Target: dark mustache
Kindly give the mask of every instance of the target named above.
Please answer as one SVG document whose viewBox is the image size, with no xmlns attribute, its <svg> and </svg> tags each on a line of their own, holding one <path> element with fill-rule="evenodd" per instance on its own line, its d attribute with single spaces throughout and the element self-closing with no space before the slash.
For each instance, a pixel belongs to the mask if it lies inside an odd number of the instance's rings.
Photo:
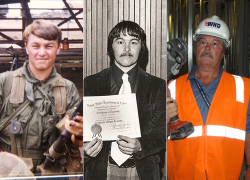
<svg viewBox="0 0 250 180">
<path fill-rule="evenodd" d="M 131 56 L 132 58 L 133 55 L 129 53 L 124 53 L 120 55 L 120 57 L 127 56 Z"/>
<path fill-rule="evenodd" d="M 213 59 L 213 57 L 211 53 L 207 51 L 204 51 L 200 56 L 200 57 L 208 55 L 209 56 Z"/>
</svg>

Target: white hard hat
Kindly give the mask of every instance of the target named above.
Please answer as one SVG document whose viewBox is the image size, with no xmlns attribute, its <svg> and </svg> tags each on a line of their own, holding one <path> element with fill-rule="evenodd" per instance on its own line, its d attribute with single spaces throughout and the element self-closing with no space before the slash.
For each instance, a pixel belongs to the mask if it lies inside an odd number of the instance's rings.
<svg viewBox="0 0 250 180">
<path fill-rule="evenodd" d="M 225 40 L 226 44 L 226 47 L 229 47 L 230 45 L 229 35 L 229 31 L 228 27 L 225 22 L 221 20 L 218 16 L 215 15 L 211 17 L 203 20 L 198 26 L 193 36 L 193 40 L 196 41 L 198 36 L 201 35 L 205 35 L 217 37 L 222 39 Z"/>
</svg>

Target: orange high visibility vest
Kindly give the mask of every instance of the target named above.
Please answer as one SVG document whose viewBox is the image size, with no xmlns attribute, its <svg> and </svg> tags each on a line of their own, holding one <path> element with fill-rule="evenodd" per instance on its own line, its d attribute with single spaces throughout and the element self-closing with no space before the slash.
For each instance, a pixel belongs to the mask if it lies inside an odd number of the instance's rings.
<svg viewBox="0 0 250 180">
<path fill-rule="evenodd" d="M 188 74 L 185 75 L 170 83 L 169 87 L 171 92 L 171 97 L 175 98 L 178 108 L 179 116 L 180 120 L 192 122 L 196 131 L 187 138 L 176 141 L 168 140 L 167 145 L 167 172 L 169 180 L 234 180 L 238 179 L 240 174 L 243 160 L 244 152 L 245 134 L 247 114 L 248 103 L 250 95 L 250 80 L 239 76 L 236 76 L 223 72 L 220 82 L 214 95 L 206 121 L 206 125 L 203 125 L 202 117 L 195 99 L 189 80 L 187 80 Z"/>
</svg>

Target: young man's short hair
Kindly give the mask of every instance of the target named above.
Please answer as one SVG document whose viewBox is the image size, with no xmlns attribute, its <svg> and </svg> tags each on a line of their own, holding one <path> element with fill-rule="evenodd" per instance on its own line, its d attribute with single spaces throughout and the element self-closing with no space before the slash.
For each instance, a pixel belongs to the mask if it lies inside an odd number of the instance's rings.
<svg viewBox="0 0 250 180">
<path fill-rule="evenodd" d="M 23 39 L 26 44 L 28 41 L 29 35 L 33 34 L 34 36 L 45 39 L 46 40 L 56 40 L 58 41 L 58 45 L 60 45 L 62 34 L 60 28 L 58 28 L 58 26 L 49 21 L 43 20 L 35 20 L 34 22 L 27 26 L 23 34 Z"/>
</svg>

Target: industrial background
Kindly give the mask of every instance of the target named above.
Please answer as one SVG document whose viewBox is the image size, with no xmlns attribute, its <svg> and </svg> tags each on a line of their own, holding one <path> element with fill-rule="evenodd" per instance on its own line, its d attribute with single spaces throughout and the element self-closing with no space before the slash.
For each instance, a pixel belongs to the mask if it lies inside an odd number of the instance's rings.
<svg viewBox="0 0 250 180">
<path fill-rule="evenodd" d="M 249 54 L 250 48 L 250 21 L 249 17 L 250 7 L 250 0 L 167 0 L 168 4 L 167 5 L 168 18 L 167 39 L 182 38 L 188 43 L 188 62 L 179 75 L 189 72 L 195 62 L 193 54 L 193 43 L 192 36 L 200 21 L 204 19 L 213 15 L 217 15 L 224 21 L 225 21 L 229 28 L 231 45 L 228 50 L 224 59 L 224 70 L 230 73 L 240 75 L 246 77 L 250 77 L 249 64 L 250 58 Z"/>
</svg>

